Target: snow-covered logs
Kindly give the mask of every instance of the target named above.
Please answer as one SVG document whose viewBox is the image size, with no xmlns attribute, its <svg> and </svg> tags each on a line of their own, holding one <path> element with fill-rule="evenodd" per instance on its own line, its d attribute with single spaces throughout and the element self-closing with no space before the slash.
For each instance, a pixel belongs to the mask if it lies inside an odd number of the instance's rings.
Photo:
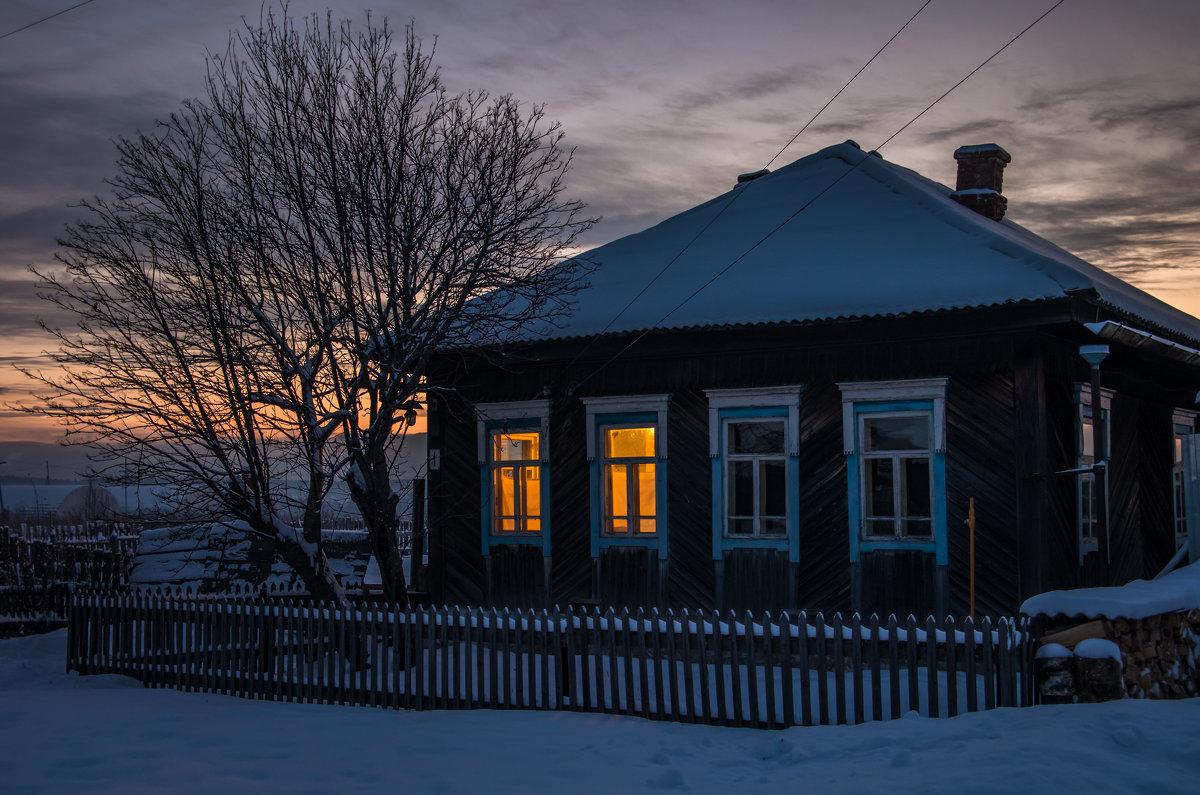
<svg viewBox="0 0 1200 795">
<path fill-rule="evenodd" d="M 1103 618 L 1065 625 L 1058 622 L 1058 627 L 1043 637 L 1042 645 L 1057 644 L 1074 650 L 1076 665 L 1075 675 L 1079 700 L 1102 700 L 1107 687 L 1103 682 L 1108 678 L 1103 669 L 1118 666 L 1114 655 L 1093 653 L 1087 646 L 1097 647 L 1092 639 L 1104 639 L 1115 644 L 1120 656 L 1121 687 L 1127 697 L 1163 699 L 1195 697 L 1200 694 L 1200 608 L 1186 612 L 1174 612 L 1140 618 Z"/>
</svg>

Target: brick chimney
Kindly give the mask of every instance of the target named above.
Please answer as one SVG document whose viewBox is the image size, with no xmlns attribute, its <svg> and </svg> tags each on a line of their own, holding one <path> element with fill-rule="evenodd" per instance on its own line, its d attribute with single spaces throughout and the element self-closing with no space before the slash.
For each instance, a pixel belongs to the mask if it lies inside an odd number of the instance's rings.
<svg viewBox="0 0 1200 795">
<path fill-rule="evenodd" d="M 956 190 L 950 195 L 954 200 L 980 214 L 997 221 L 1001 220 L 1006 212 L 1007 200 L 1001 193 L 1004 168 L 1011 160 L 1009 153 L 995 143 L 959 147 L 953 154 L 958 164 Z"/>
</svg>

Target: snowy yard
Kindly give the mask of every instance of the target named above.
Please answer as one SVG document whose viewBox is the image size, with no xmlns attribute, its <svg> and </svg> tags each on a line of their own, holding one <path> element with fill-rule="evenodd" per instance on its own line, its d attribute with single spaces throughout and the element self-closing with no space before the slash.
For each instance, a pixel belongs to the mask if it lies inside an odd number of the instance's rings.
<svg viewBox="0 0 1200 795">
<path fill-rule="evenodd" d="M 415 712 L 249 701 L 223 696 L 143 689 L 132 680 L 115 676 L 80 677 L 62 673 L 66 631 L 0 642 L 0 762 L 6 792 L 150 792 L 221 793 L 401 791 L 419 793 L 621 793 L 672 790 L 691 792 L 1052 792 L 1194 792 L 1200 779 L 1200 701 L 1124 701 L 1107 704 L 1003 709 L 938 720 L 915 717 L 858 726 L 799 728 L 776 732 L 660 723 L 625 717 L 571 713 L 480 711 Z"/>
</svg>

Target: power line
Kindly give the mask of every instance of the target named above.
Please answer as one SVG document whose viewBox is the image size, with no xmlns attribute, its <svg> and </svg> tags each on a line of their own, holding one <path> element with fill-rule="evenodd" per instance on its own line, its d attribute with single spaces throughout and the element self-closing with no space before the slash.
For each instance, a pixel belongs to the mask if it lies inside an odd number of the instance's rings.
<svg viewBox="0 0 1200 795">
<path fill-rule="evenodd" d="M 652 325 L 642 331 L 632 340 L 615 354 L 576 383 L 576 388 L 605 368 L 727 272 L 844 179 L 858 169 L 872 154 L 865 152 L 860 160 L 840 175 L 786 218 L 692 292 Z M 1000 54 L 1066 1 L 1058 0 L 1052 6 L 998 49 L 882 142 L 875 148 L 876 152 L 890 142 Z"/>
<path fill-rule="evenodd" d="M 81 2 L 25 25 L 21 27 L 0 35 L 0 40 L 29 29 L 35 26 L 88 4 L 95 0 L 83 0 Z"/>
<path fill-rule="evenodd" d="M 597 334 L 590 337 L 568 365 L 568 368 L 578 361 L 596 339 L 606 333 L 628 309 L 644 295 L 678 260 L 721 216 L 745 191 L 733 191 L 729 199 L 703 226 L 608 322 Z M 869 66 L 921 13 L 933 0 L 926 1 L 796 133 L 763 168 L 765 172 L 808 128 Z"/>
<path fill-rule="evenodd" d="M 798 138 L 850 85 L 916 18 L 933 0 L 927 0 L 893 36 L 886 41 L 879 49 L 830 99 L 807 123 L 791 138 L 767 164 L 764 169 L 769 168 Z"/>
</svg>

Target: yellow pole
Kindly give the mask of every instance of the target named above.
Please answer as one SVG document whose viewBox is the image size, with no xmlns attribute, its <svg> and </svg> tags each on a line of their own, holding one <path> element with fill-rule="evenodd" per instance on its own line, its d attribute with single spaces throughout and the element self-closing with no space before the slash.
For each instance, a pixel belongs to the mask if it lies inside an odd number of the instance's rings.
<svg viewBox="0 0 1200 795">
<path fill-rule="evenodd" d="M 969 508 L 967 522 L 969 529 L 969 574 L 970 614 L 973 622 L 975 618 L 975 532 L 976 526 L 975 503 L 973 496 L 969 501 Z"/>
</svg>

